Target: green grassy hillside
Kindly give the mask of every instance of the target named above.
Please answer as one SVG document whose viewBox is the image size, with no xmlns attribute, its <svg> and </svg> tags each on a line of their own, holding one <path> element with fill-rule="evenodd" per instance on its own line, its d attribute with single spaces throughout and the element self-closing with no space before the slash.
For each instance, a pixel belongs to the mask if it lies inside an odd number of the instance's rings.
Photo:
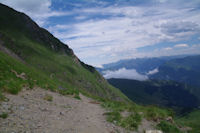
<svg viewBox="0 0 200 133">
<path fill-rule="evenodd" d="M 38 85 L 44 88 L 55 90 L 65 91 L 70 90 L 76 90 L 85 91 L 94 95 L 106 98 L 118 100 L 127 100 L 127 98 L 117 89 L 108 84 L 107 82 L 93 67 L 83 63 L 76 57 L 71 49 L 66 45 L 61 42 L 46 30 L 41 28 L 27 16 L 8 7 L 0 4 L 0 46 L 1 52 L 0 54 L 1 58 L 0 69 L 1 73 L 0 78 L 0 89 L 9 91 L 16 86 L 15 91 L 20 90 L 23 86 L 28 85 L 33 86 Z M 25 73 L 28 79 L 24 80 L 16 77 L 16 73 L 18 74 Z"/>
</svg>

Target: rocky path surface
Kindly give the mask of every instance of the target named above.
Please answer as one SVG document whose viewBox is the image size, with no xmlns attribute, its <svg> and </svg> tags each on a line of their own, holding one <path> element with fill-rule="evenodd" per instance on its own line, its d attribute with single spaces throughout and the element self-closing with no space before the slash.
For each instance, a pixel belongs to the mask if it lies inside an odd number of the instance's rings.
<svg viewBox="0 0 200 133">
<path fill-rule="evenodd" d="M 14 95 L 6 94 L 6 96 L 9 100 L 9 101 L 1 103 L 0 108 L 0 113 L 4 112 L 8 112 L 8 118 L 4 119 L 0 118 L 0 133 L 116 133 L 120 132 L 121 133 L 126 131 L 112 124 L 107 122 L 104 115 L 105 111 L 100 105 L 95 103 L 92 99 L 86 97 L 80 94 L 81 100 L 78 100 L 68 96 L 63 96 L 57 93 L 52 92 L 45 90 L 37 88 L 37 89 L 22 91 L 18 95 Z M 52 96 L 52 101 L 44 100 L 48 96 Z"/>
</svg>

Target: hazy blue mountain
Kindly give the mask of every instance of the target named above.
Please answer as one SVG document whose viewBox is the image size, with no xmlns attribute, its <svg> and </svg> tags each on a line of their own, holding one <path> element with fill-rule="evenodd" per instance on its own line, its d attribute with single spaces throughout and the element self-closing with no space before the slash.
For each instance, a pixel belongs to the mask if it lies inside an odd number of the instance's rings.
<svg viewBox="0 0 200 133">
<path fill-rule="evenodd" d="M 154 69 L 159 67 L 159 66 L 163 64 L 169 60 L 177 58 L 182 58 L 186 56 L 187 55 L 180 55 L 178 56 L 168 56 L 160 57 L 146 58 L 142 58 L 130 59 L 122 60 L 115 62 L 107 64 L 105 64 L 104 63 L 103 68 L 98 68 L 96 69 L 101 72 L 103 71 L 110 70 L 114 71 L 112 70 L 117 70 L 121 68 L 131 69 L 135 69 L 138 72 L 142 74 L 144 74 Z"/>
<path fill-rule="evenodd" d="M 200 87 L 200 55 L 181 55 L 179 56 L 170 56 L 154 58 L 139 58 L 126 60 L 122 60 L 117 62 L 103 65 L 103 69 L 98 68 L 97 70 L 101 72 L 101 73 L 108 70 L 113 71 L 119 70 L 119 69 L 123 68 L 130 69 L 134 69 L 140 74 L 147 75 L 147 73 L 155 69 L 159 70 L 155 74 L 149 75 L 147 76 L 151 79 L 166 80 L 178 81 L 176 82 L 186 83 L 192 86 Z"/>
<path fill-rule="evenodd" d="M 178 59 L 173 59 L 168 61 L 163 64 L 158 68 L 159 72 L 155 74 L 150 76 L 151 79 L 157 79 L 168 80 L 172 80 L 184 83 L 195 86 L 200 87 L 200 55 L 196 55 L 198 56 L 189 56 L 184 58 Z"/>
</svg>

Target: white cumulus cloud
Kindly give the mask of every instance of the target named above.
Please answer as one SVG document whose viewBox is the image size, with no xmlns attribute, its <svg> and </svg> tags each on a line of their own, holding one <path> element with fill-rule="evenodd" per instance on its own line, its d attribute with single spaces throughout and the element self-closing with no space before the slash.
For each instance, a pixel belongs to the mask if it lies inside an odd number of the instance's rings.
<svg viewBox="0 0 200 133">
<path fill-rule="evenodd" d="M 172 48 L 171 47 L 168 47 L 164 48 L 164 50 L 172 50 Z"/>
<path fill-rule="evenodd" d="M 178 44 L 173 47 L 177 48 L 184 47 L 188 47 L 188 44 Z"/>
</svg>

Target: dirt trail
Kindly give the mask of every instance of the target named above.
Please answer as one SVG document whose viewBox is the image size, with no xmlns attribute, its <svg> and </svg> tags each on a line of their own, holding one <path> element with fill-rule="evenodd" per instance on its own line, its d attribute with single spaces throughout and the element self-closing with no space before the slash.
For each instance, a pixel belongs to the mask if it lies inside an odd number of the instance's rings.
<svg viewBox="0 0 200 133">
<path fill-rule="evenodd" d="M 9 112 L 8 118 L 4 119 L 0 118 L 0 133 L 19 133 L 23 132 L 30 133 L 106 133 L 125 132 L 124 130 L 112 124 L 107 122 L 104 115 L 105 111 L 100 105 L 92 102 L 93 100 L 84 96 L 80 94 L 81 100 L 78 100 L 71 97 L 63 96 L 59 94 L 45 90 L 37 88 L 37 89 L 22 91 L 17 95 L 13 95 L 7 94 L 6 97 L 10 100 L 7 102 L 2 102 L 0 108 L 0 112 Z M 49 95 L 53 97 L 53 101 L 44 100 L 45 95 Z"/>
</svg>

